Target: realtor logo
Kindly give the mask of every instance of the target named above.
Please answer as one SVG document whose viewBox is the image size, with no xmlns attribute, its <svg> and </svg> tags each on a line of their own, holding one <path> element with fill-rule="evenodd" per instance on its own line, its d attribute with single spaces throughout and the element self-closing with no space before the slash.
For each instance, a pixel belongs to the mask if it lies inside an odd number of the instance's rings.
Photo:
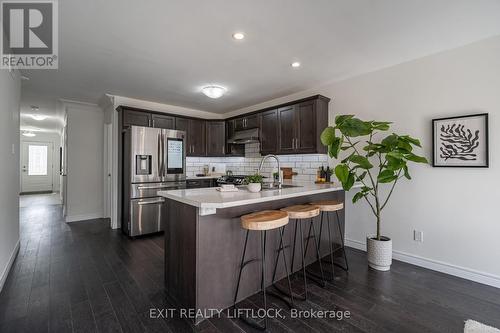
<svg viewBox="0 0 500 333">
<path fill-rule="evenodd" d="M 1 46 L 2 50 L 0 68 L 35 69 L 57 69 L 58 65 L 58 39 L 57 0 L 51 0 L 47 1 L 33 1 L 29 2 L 19 1 L 1 1 L 2 21 Z"/>
</svg>

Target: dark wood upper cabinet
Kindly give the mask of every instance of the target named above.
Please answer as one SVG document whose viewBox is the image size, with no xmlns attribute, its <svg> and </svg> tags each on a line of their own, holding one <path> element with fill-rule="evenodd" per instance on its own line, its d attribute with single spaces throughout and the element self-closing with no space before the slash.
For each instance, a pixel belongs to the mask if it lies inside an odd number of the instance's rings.
<svg viewBox="0 0 500 333">
<path fill-rule="evenodd" d="M 286 154 L 288 153 L 292 153 L 295 151 L 296 131 L 296 106 L 294 105 L 283 107 L 278 109 L 278 134 L 279 138 L 278 143 L 279 144 L 277 152 Z"/>
<path fill-rule="evenodd" d="M 187 145 L 186 152 L 187 156 L 206 156 L 206 125 L 205 127 L 206 121 L 197 119 L 189 119 L 189 124 L 187 134 Z"/>
<path fill-rule="evenodd" d="M 261 154 L 267 154 L 274 153 L 278 151 L 278 109 L 262 112 L 260 122 L 260 150 Z"/>
<path fill-rule="evenodd" d="M 226 133 L 225 126 L 225 121 L 206 121 L 206 156 L 224 156 L 226 149 L 225 144 L 226 140 L 225 137 Z"/>
<path fill-rule="evenodd" d="M 171 116 L 167 116 L 154 114 L 152 116 L 152 127 L 158 128 L 169 129 L 175 129 L 175 117 Z"/>
<path fill-rule="evenodd" d="M 295 150 L 302 153 L 315 152 L 317 139 L 316 136 L 322 133 L 317 133 L 316 128 L 315 101 L 309 101 L 301 103 L 296 106 L 296 129 Z"/>
<path fill-rule="evenodd" d="M 123 121 L 123 127 L 132 126 L 142 126 L 147 127 L 151 126 L 152 118 L 152 114 L 145 112 L 137 111 L 133 110 L 123 109 L 123 113 L 122 117 Z"/>
<path fill-rule="evenodd" d="M 188 130 L 189 124 L 189 120 L 185 118 L 175 118 L 175 130 L 177 130 L 187 132 Z"/>
<path fill-rule="evenodd" d="M 260 124 L 259 119 L 259 114 L 253 114 L 251 115 L 250 115 L 234 119 L 234 126 L 236 131 L 246 130 L 247 129 L 258 128 Z"/>
</svg>

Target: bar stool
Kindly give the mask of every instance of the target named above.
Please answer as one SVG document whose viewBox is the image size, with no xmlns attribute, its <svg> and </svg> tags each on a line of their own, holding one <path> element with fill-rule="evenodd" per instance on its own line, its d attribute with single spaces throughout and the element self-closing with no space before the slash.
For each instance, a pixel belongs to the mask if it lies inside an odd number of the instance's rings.
<svg viewBox="0 0 500 333">
<path fill-rule="evenodd" d="M 318 245 L 313 218 L 320 214 L 319 208 L 311 205 L 295 205 L 280 209 L 285 212 L 286 212 L 291 220 L 295 220 L 295 226 L 292 253 L 291 272 L 293 273 L 294 262 L 296 249 L 297 235 L 297 230 L 300 229 L 301 247 L 301 261 L 302 267 L 301 267 L 304 283 L 304 298 L 296 295 L 294 297 L 301 300 L 307 300 L 307 276 L 322 287 L 325 287 L 325 282 Z M 315 243 L 316 255 L 320 267 L 321 277 L 319 277 L 320 281 L 306 271 L 305 258 L 307 251 L 307 246 L 304 248 L 304 239 L 301 221 L 304 221 L 310 218 L 309 230 L 307 240 L 313 238 Z M 275 266 L 275 273 L 276 271 L 276 264 Z"/>
<path fill-rule="evenodd" d="M 236 289 L 233 304 L 235 308 L 237 300 L 243 268 L 247 265 L 260 259 L 255 258 L 245 261 L 245 258 L 250 231 L 260 231 L 261 235 L 261 287 L 263 298 L 264 308 L 267 314 L 267 305 L 266 294 L 280 298 L 284 301 L 291 307 L 293 306 L 293 296 L 292 292 L 289 272 L 285 254 L 283 250 L 283 236 L 285 228 L 289 221 L 288 213 L 275 210 L 266 210 L 241 216 L 241 227 L 246 230 L 245 240 Z M 290 302 L 286 299 L 275 293 L 270 292 L 266 290 L 265 275 L 266 277 L 266 265 L 265 261 L 266 251 L 266 243 L 267 231 L 279 229 L 280 241 L 280 245 L 276 262 L 277 265 L 280 253 L 283 252 L 283 261 L 288 282 Z M 260 330 L 266 330 L 268 317 L 264 318 L 264 326 L 243 316 L 241 319 L 251 326 Z M 273 275 L 273 286 L 275 281 Z"/>
<path fill-rule="evenodd" d="M 313 206 L 319 207 L 321 213 L 321 217 L 319 238 L 320 238 L 318 247 L 321 245 L 321 236 L 323 225 L 323 218 L 326 213 L 327 220 L 328 236 L 330 253 L 329 251 L 330 261 L 325 261 L 332 266 L 332 276 L 331 280 L 335 279 L 334 278 L 334 266 L 340 267 L 340 268 L 348 272 L 348 263 L 345 250 L 345 242 L 344 235 L 341 228 L 338 212 L 344 208 L 344 203 L 332 200 L 325 200 L 309 203 Z M 331 212 L 335 212 L 337 225 L 341 240 L 341 246 L 334 250 L 333 243 L 332 234 L 330 226 L 330 221 L 329 214 Z M 345 265 L 341 265 L 334 262 L 334 253 L 342 249 L 344 260 Z"/>
</svg>

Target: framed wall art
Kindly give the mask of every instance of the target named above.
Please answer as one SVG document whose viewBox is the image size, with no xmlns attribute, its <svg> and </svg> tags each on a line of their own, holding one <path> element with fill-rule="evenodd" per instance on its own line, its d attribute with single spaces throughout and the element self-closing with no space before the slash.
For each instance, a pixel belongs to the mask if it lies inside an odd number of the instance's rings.
<svg viewBox="0 0 500 333">
<path fill-rule="evenodd" d="M 475 114 L 470 115 L 446 118 L 432 119 L 433 133 L 433 167 L 489 167 L 488 130 L 488 114 Z"/>
</svg>

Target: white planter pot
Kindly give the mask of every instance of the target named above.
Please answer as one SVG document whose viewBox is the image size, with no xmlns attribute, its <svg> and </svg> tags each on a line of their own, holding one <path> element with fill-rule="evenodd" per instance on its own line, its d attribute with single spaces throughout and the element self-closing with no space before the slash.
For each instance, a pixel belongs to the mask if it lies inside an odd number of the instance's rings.
<svg viewBox="0 0 500 333">
<path fill-rule="evenodd" d="M 261 190 L 261 183 L 249 183 L 247 186 L 247 187 L 249 191 L 254 193 L 262 191 Z"/>
<path fill-rule="evenodd" d="M 367 238 L 367 254 L 369 266 L 374 269 L 381 271 L 388 271 L 392 263 L 392 241 L 389 237 L 381 236 L 382 240 L 376 240 L 376 236 L 370 234 Z"/>
</svg>

